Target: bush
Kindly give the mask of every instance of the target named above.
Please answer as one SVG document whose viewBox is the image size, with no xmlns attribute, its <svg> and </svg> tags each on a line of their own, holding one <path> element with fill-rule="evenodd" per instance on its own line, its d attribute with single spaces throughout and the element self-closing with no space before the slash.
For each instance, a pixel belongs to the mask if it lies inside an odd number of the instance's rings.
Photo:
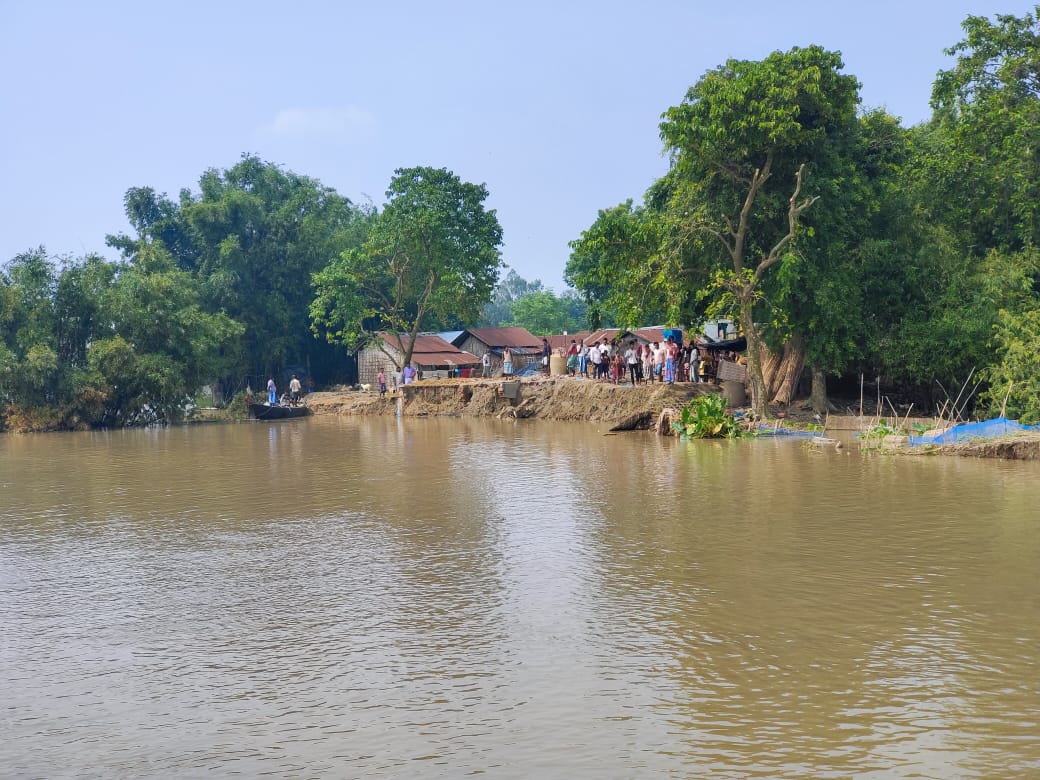
<svg viewBox="0 0 1040 780">
<path fill-rule="evenodd" d="M 697 396 L 682 408 L 679 422 L 673 422 L 673 429 L 683 436 L 690 438 L 736 438 L 742 434 L 734 416 L 728 412 L 725 398 L 715 394 Z"/>
</svg>

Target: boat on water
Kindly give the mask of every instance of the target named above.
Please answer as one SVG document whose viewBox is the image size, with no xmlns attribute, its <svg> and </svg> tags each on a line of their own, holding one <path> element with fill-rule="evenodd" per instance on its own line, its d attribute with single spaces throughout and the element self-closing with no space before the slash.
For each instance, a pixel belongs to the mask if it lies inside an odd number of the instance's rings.
<svg viewBox="0 0 1040 780">
<path fill-rule="evenodd" d="M 311 409 L 304 405 L 290 405 L 258 403 L 253 402 L 248 404 L 250 415 L 257 420 L 277 420 L 308 416 L 312 414 Z"/>
</svg>

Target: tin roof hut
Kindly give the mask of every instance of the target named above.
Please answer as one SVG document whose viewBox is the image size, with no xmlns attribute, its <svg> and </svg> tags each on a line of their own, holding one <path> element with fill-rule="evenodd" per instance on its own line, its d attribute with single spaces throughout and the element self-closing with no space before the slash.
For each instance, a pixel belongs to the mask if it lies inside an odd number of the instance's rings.
<svg viewBox="0 0 1040 780">
<path fill-rule="evenodd" d="M 515 373 L 520 373 L 523 367 L 539 361 L 543 342 L 523 327 L 505 327 L 501 328 L 468 328 L 455 344 L 462 349 L 479 357 L 490 352 L 492 372 L 496 374 L 502 371 L 502 358 L 503 350 L 508 347 L 511 354 Z"/>
<path fill-rule="evenodd" d="M 478 356 L 464 351 L 434 334 L 421 334 L 416 336 L 412 352 L 411 365 L 422 370 L 424 379 L 451 375 L 459 370 L 471 370 L 482 362 Z M 374 384 L 379 370 L 383 368 L 389 375 L 397 372 L 402 366 L 403 354 L 397 346 L 397 339 L 387 332 L 376 333 L 376 339 L 360 351 L 357 356 L 359 383 Z M 402 342 L 407 338 L 402 335 Z"/>
</svg>

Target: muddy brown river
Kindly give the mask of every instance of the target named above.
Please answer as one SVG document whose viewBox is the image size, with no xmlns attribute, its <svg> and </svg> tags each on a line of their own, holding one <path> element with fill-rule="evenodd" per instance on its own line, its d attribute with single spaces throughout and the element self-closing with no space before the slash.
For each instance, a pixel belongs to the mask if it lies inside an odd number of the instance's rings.
<svg viewBox="0 0 1040 780">
<path fill-rule="evenodd" d="M 0 776 L 7 778 L 128 777 L 459 778 L 980 778 L 1040 776 L 1040 464 L 861 455 L 853 449 L 813 451 L 799 441 L 683 442 L 642 433 L 606 435 L 602 425 L 389 418 L 313 418 L 294 421 L 59 435 L 0 435 Z"/>
</svg>

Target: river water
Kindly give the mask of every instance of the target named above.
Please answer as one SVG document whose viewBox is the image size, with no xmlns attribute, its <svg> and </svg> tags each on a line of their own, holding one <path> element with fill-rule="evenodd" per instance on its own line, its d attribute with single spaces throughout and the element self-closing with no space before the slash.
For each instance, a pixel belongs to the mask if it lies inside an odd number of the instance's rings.
<svg viewBox="0 0 1040 780">
<path fill-rule="evenodd" d="M 385 418 L 314 418 L 296 421 L 0 438 L 0 775 L 6 778 L 136 777 L 495 778 L 1040 777 L 1040 464 L 885 456 L 806 449 L 799 441 L 683 442 L 642 433 L 609 435 L 598 425 Z"/>
</svg>

